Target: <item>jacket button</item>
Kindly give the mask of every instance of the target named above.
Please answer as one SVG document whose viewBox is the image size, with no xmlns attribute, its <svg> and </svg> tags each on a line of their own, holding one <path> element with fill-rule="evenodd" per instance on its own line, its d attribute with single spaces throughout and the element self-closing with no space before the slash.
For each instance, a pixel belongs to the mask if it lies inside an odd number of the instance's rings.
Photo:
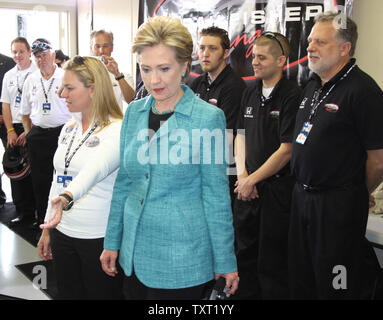
<svg viewBox="0 0 383 320">
<path fill-rule="evenodd" d="M 145 176 L 148 180 L 149 177 L 149 174 L 147 173 L 146 172 Z"/>
<path fill-rule="evenodd" d="M 141 199 L 140 203 L 141 203 L 142 206 L 144 202 L 144 199 Z"/>
</svg>

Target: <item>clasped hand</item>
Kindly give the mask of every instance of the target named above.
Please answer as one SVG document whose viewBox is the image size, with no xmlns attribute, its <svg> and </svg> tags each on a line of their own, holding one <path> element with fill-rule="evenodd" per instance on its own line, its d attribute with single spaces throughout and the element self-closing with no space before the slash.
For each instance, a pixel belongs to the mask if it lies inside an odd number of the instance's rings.
<svg viewBox="0 0 383 320">
<path fill-rule="evenodd" d="M 236 181 L 235 186 L 236 187 L 234 191 L 237 195 L 238 200 L 246 201 L 250 201 L 256 198 L 259 198 L 258 191 L 256 187 L 256 185 L 252 180 L 251 176 L 245 176 L 247 177 L 240 178 Z"/>
</svg>

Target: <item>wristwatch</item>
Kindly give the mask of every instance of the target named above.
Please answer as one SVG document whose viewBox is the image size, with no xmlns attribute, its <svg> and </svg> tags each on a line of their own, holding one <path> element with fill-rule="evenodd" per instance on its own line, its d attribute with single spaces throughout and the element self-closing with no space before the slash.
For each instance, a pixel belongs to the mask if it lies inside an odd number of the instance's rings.
<svg viewBox="0 0 383 320">
<path fill-rule="evenodd" d="M 115 80 L 119 81 L 120 80 L 126 77 L 125 76 L 125 75 L 121 73 L 121 75 L 117 77 L 115 77 Z"/>
<path fill-rule="evenodd" d="M 68 194 L 64 193 L 58 195 L 61 196 L 65 198 L 68 202 L 68 204 L 64 207 L 63 208 L 64 211 L 67 211 L 71 209 L 74 203 L 73 198 L 71 198 Z"/>
</svg>

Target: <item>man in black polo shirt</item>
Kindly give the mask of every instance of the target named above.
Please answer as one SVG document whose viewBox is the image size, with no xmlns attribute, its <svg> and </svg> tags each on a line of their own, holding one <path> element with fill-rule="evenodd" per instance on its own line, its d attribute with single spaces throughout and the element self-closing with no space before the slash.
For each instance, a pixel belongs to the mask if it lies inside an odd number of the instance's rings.
<svg viewBox="0 0 383 320">
<path fill-rule="evenodd" d="M 241 112 L 237 127 L 238 131 L 235 145 L 238 179 L 235 191 L 238 195 L 235 205 L 234 220 L 238 266 L 241 280 L 236 297 L 242 299 L 288 299 L 287 244 L 291 194 L 295 181 L 290 172 L 289 162 L 291 154 L 295 117 L 299 104 L 301 91 L 296 82 L 287 80 L 283 72 L 290 50 L 289 42 L 282 34 L 267 32 L 256 39 L 253 50 L 253 68 L 257 81 L 244 91 L 241 103 Z"/>
<path fill-rule="evenodd" d="M 245 83 L 226 62 L 229 55 L 230 41 L 226 30 L 216 27 L 209 27 L 201 31 L 200 35 L 198 55 L 201 66 L 204 73 L 193 81 L 190 87 L 195 92 L 197 96 L 211 104 L 221 108 L 224 112 L 226 119 L 226 128 L 229 129 L 228 134 L 228 139 L 231 143 L 234 138 L 233 136 L 240 109 L 240 100 L 243 92 L 246 87 Z M 234 201 L 234 184 L 236 180 L 235 172 L 229 176 L 232 204 Z M 228 145 L 232 151 L 232 143 Z M 235 170 L 234 165 L 231 167 Z"/>
<path fill-rule="evenodd" d="M 309 67 L 314 73 L 304 91 L 297 117 L 293 143 L 292 168 L 298 180 L 293 192 L 292 209 L 289 236 L 289 277 L 293 299 L 371 299 L 376 284 L 379 265 L 372 247 L 365 238 L 370 193 L 376 188 L 383 178 L 383 93 L 372 78 L 359 69 L 353 56 L 357 39 L 357 26 L 351 19 L 335 14 L 321 14 L 317 18 L 308 39 Z M 342 24 L 338 26 L 340 16 Z"/>
</svg>

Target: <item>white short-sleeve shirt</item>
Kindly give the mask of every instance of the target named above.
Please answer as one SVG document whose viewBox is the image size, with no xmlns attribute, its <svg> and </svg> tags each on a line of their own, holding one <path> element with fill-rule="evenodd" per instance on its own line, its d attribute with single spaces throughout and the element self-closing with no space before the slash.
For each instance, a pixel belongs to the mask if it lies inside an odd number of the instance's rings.
<svg viewBox="0 0 383 320">
<path fill-rule="evenodd" d="M 110 77 L 112 84 L 113 89 L 118 103 L 120 106 L 122 111 L 124 112 L 125 110 L 123 102 L 124 102 L 124 98 L 121 89 L 117 80 L 115 80 L 115 76 L 111 73 L 109 72 Z M 124 73 L 123 73 L 127 82 L 133 89 L 134 91 L 134 83 L 133 78 L 131 75 Z"/>
<path fill-rule="evenodd" d="M 12 123 L 22 123 L 21 113 L 20 115 L 21 101 L 22 93 L 23 86 L 26 80 L 31 74 L 37 70 L 37 68 L 32 62 L 30 67 L 23 70 L 19 70 L 17 65 L 6 73 L 4 76 L 2 89 L 1 102 L 6 103 L 10 105 L 11 114 L 12 118 Z"/>
<path fill-rule="evenodd" d="M 59 97 L 57 93 L 60 87 L 64 73 L 64 71 L 56 66 L 54 74 L 47 81 L 41 74 L 40 70 L 33 72 L 27 79 L 24 84 L 21 102 L 21 109 L 20 113 L 23 115 L 30 115 L 30 119 L 34 125 L 44 128 L 51 128 L 60 126 L 67 122 L 71 118 L 71 114 L 66 106 L 65 99 Z"/>
</svg>

